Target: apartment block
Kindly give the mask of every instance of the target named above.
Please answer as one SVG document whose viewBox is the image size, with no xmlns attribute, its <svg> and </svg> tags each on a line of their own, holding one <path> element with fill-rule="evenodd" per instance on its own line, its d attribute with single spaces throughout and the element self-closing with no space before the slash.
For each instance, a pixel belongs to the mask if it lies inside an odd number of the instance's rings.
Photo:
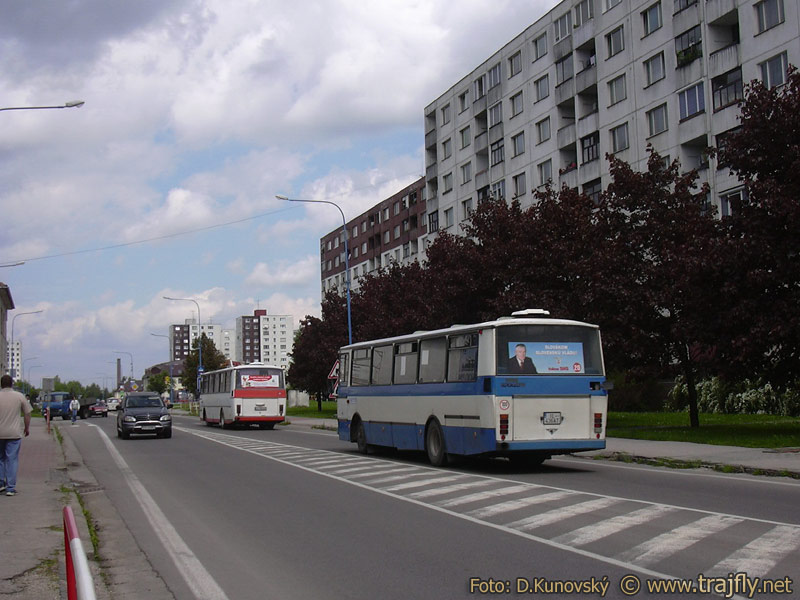
<svg viewBox="0 0 800 600">
<path fill-rule="evenodd" d="M 223 344 L 223 330 L 221 325 L 210 323 L 199 325 L 196 319 L 186 319 L 184 324 L 173 324 L 169 326 L 169 334 L 170 352 L 171 360 L 184 360 L 191 350 L 194 340 L 199 337 L 201 331 L 215 344 L 216 348 L 225 354 L 226 358 L 230 359 L 233 357 L 229 355 L 230 350 L 226 354 Z"/>
<path fill-rule="evenodd" d="M 288 369 L 294 338 L 294 317 L 290 315 L 276 315 L 268 314 L 266 309 L 257 309 L 252 316 L 242 316 L 237 318 L 235 334 L 237 358 L 243 363 L 260 362 Z"/>
<path fill-rule="evenodd" d="M 728 213 L 731 197 L 742 193 L 741 186 L 728 170 L 707 157 L 705 148 L 722 144 L 726 133 L 737 127 L 737 101 L 743 97 L 743 84 L 755 79 L 774 87 L 785 82 L 788 64 L 800 64 L 800 17 L 797 0 L 565 0 L 522 32 L 424 109 L 428 233 L 432 236 L 440 229 L 459 234 L 459 226 L 477 203 L 489 196 L 517 200 L 524 206 L 533 203 L 533 191 L 550 181 L 557 189 L 564 185 L 595 196 L 610 183 L 606 153 L 615 155 L 640 170 L 646 167 L 648 143 L 668 159 L 679 159 L 684 170 L 698 168 L 701 182 L 710 183 L 710 200 L 723 216 Z"/>
<path fill-rule="evenodd" d="M 424 249 L 424 240 L 427 233 L 427 222 L 424 177 L 423 177 L 349 221 L 346 226 L 349 248 L 349 265 L 351 272 L 351 290 L 358 289 L 362 277 L 393 262 L 404 264 L 416 260 Z M 322 293 L 334 288 L 343 294 L 346 286 L 344 231 L 339 227 L 321 238 L 320 247 Z"/>
</svg>

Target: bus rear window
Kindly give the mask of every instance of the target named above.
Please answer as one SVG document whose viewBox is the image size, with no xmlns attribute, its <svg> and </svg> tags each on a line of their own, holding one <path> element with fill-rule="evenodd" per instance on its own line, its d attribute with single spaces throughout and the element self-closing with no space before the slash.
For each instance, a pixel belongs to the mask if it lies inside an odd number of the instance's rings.
<svg viewBox="0 0 800 600">
<path fill-rule="evenodd" d="M 602 355 L 598 329 L 590 327 L 569 325 L 517 325 L 497 328 L 497 375 L 603 375 Z"/>
<path fill-rule="evenodd" d="M 237 370 L 237 377 L 236 388 L 241 389 L 256 388 L 256 389 L 279 388 L 283 388 L 283 374 L 281 369 L 273 368 L 246 368 Z"/>
</svg>

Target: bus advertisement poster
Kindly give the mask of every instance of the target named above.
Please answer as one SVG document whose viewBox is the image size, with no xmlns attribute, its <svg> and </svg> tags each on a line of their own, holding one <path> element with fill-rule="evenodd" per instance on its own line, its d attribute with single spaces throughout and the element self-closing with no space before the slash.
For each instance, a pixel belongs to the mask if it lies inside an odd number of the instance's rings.
<svg viewBox="0 0 800 600">
<path fill-rule="evenodd" d="M 526 348 L 526 354 L 533 360 L 536 370 L 539 374 L 564 374 L 568 373 L 583 374 L 585 365 L 584 360 L 583 344 L 579 342 L 523 342 Z M 514 356 L 514 347 L 518 343 L 509 343 L 509 355 Z"/>
</svg>

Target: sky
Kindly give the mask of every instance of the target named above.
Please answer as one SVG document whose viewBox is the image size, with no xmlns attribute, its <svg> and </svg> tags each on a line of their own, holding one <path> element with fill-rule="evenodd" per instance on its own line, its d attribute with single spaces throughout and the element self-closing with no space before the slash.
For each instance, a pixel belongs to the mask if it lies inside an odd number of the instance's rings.
<svg viewBox="0 0 800 600">
<path fill-rule="evenodd" d="M 1 111 L 0 132 L 0 266 L 23 261 L 22 265 L 0 267 L 0 281 L 9 286 L 16 308 L 8 314 L 8 336 L 22 341 L 24 375 L 38 386 L 44 376 L 112 386 L 119 357 L 126 375 L 132 358 L 136 378 L 149 366 L 169 359 L 167 338 L 169 324 L 197 317 L 194 303 L 166 301 L 163 296 L 193 298 L 199 303 L 201 320 L 233 329 L 236 317 L 261 309 L 296 318 L 320 314 L 319 238 L 342 223 L 335 207 L 279 201 L 274 196 L 335 201 L 350 220 L 424 174 L 423 109 L 555 5 L 558 0 L 378 0 L 325 0 L 293 2 L 265 0 L 37 0 L 3 3 L 0 27 L 0 108 L 61 105 L 78 99 L 86 103 L 78 109 Z"/>
</svg>

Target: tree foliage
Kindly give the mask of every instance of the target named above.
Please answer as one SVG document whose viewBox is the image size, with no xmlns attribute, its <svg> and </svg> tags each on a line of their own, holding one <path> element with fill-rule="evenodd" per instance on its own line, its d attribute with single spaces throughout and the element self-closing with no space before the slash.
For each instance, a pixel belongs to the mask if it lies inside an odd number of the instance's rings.
<svg viewBox="0 0 800 600">
<path fill-rule="evenodd" d="M 162 394 L 169 389 L 169 385 L 166 380 L 169 376 L 168 372 L 163 371 L 156 374 L 150 375 L 147 379 L 147 386 L 148 390 L 158 393 L 159 395 Z M 204 364 L 205 362 L 205 354 L 204 356 Z"/>
<path fill-rule="evenodd" d="M 184 361 L 184 368 L 181 380 L 183 387 L 197 398 L 197 388 L 198 366 L 199 359 L 198 352 L 198 347 L 199 340 L 202 340 L 202 355 L 203 367 L 205 372 L 211 371 L 223 368 L 227 365 L 227 360 L 224 355 L 216 347 L 213 341 L 203 333 L 201 338 L 194 338 L 192 345 L 192 349 Z"/>
</svg>

